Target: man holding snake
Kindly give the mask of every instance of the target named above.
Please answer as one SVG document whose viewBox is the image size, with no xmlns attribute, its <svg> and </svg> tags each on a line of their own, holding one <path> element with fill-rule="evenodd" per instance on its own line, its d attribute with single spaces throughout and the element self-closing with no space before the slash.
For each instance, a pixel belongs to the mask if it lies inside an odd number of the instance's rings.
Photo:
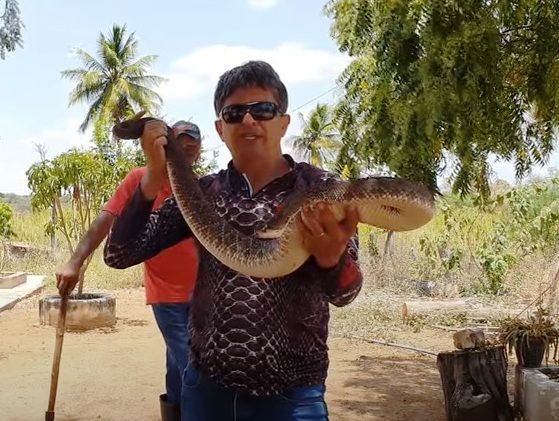
<svg viewBox="0 0 559 421">
<path fill-rule="evenodd" d="M 234 271 L 219 261 L 200 245 L 198 274 L 190 311 L 190 362 L 184 373 L 182 389 L 183 421 L 240 420 L 328 420 L 328 415 L 324 397 L 328 363 L 327 341 L 330 304 L 344 306 L 351 302 L 361 289 L 362 277 L 357 260 L 355 237 L 358 216 L 356 208 L 348 207 L 344 219 L 338 223 L 327 205 L 322 204 L 310 209 L 303 209 L 299 215 L 304 245 L 311 256 L 298 270 L 280 278 L 255 278 Z M 233 156 L 226 170 L 199 179 L 199 184 L 206 197 L 211 198 L 219 215 L 241 232 L 250 235 L 262 228 L 285 199 L 298 191 L 325 181 L 334 175 L 308 164 L 296 162 L 288 155 L 282 153 L 281 142 L 290 122 L 287 90 L 274 69 L 266 62 L 252 61 L 225 72 L 219 80 L 214 95 L 215 129 Z M 149 164 L 140 184 L 114 224 L 105 247 L 105 261 L 110 267 L 123 268 L 138 264 L 193 234 L 179 211 L 175 197 L 167 200 L 158 211 L 149 213 L 164 177 L 166 165 L 165 152 L 167 125 L 159 121 L 150 121 L 145 126 L 140 141 Z"/>
</svg>

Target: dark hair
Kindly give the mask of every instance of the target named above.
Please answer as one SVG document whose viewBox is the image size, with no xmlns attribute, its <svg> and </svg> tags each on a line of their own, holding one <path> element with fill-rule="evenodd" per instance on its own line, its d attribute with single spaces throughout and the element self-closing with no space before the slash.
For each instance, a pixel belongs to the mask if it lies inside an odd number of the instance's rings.
<svg viewBox="0 0 559 421">
<path fill-rule="evenodd" d="M 233 68 L 222 74 L 217 84 L 214 95 L 214 108 L 217 116 L 219 114 L 225 101 L 237 88 L 252 87 L 256 87 L 273 90 L 278 103 L 279 111 L 284 114 L 287 110 L 288 104 L 288 96 L 286 88 L 279 76 L 270 64 L 263 61 L 250 61 Z"/>
</svg>

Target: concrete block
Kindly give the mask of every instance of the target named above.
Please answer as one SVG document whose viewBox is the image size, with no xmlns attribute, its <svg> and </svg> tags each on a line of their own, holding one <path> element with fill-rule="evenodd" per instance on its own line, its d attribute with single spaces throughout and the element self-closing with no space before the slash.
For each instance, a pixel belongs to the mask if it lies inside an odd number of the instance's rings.
<svg viewBox="0 0 559 421">
<path fill-rule="evenodd" d="M 0 289 L 10 289 L 22 284 L 26 282 L 27 274 L 23 272 L 0 272 Z"/>
<path fill-rule="evenodd" d="M 523 368 L 519 370 L 516 379 L 519 384 L 516 386 L 520 396 L 518 396 L 521 411 L 523 415 L 524 421 L 559 421 L 559 366 L 550 366 L 546 367 L 532 368 Z M 551 373 L 552 379 L 547 375 Z"/>
</svg>

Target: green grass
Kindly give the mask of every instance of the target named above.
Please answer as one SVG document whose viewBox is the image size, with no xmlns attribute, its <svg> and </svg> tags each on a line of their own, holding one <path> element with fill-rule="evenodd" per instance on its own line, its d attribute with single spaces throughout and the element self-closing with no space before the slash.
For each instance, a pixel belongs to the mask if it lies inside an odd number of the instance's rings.
<svg viewBox="0 0 559 421">
<path fill-rule="evenodd" d="M 56 235 L 56 248 L 51 252 L 50 245 L 50 237 L 45 234 L 45 226 L 50 218 L 50 211 L 34 212 L 27 211 L 18 213 L 14 212 L 11 226 L 16 236 L 9 241 L 22 242 L 39 248 L 42 252 L 32 252 L 23 258 L 7 258 L 0 262 L 0 268 L 5 271 L 23 271 L 46 276 L 45 281 L 47 288 L 55 285 L 55 270 L 63 265 L 69 257 L 69 252 L 67 248 L 65 239 L 60 235 Z M 123 270 L 115 270 L 105 265 L 102 258 L 102 251 L 103 243 L 96 251 L 85 275 L 84 291 L 99 289 L 116 289 L 136 287 L 141 286 L 143 277 L 141 265 Z"/>
<path fill-rule="evenodd" d="M 105 290 L 134 288 L 142 286 L 142 281 L 143 277 L 142 270 L 140 265 L 130 268 L 122 270 L 113 269 L 105 265 L 102 258 L 101 250 L 97 250 L 91 262 L 85 275 L 84 288 L 85 292 L 97 289 Z M 65 263 L 69 256 L 66 251 L 56 250 L 53 252 L 49 252 L 47 256 L 32 253 L 24 258 L 6 258 L 0 266 L 1 271 L 21 271 L 45 276 L 45 285 L 52 288 L 55 284 L 55 273 L 57 269 Z"/>
<path fill-rule="evenodd" d="M 49 238 L 45 234 L 45 226 L 50 218 L 50 213 L 46 211 L 34 213 L 30 211 L 26 211 L 21 213 L 15 212 L 14 213 L 12 221 L 12 229 L 16 235 L 12 240 L 20 241 L 32 244 L 38 247 L 45 247 L 49 245 Z"/>
</svg>

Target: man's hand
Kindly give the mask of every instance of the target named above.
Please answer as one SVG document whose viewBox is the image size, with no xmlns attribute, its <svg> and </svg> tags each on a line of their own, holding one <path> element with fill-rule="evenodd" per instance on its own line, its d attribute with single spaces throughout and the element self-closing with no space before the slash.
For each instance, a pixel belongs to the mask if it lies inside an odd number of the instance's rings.
<svg viewBox="0 0 559 421">
<path fill-rule="evenodd" d="M 146 123 L 140 140 L 141 146 L 147 161 L 147 170 L 141 182 L 141 190 L 147 200 L 154 200 L 167 176 L 165 152 L 164 147 L 167 143 L 166 134 L 167 136 L 167 125 L 161 121 L 153 120 Z"/>
<path fill-rule="evenodd" d="M 303 228 L 303 243 L 308 252 L 315 257 L 316 262 L 318 266 L 325 269 L 334 267 L 338 262 L 345 251 L 348 241 L 355 233 L 359 217 L 357 209 L 353 207 L 346 208 L 345 218 L 338 223 L 328 205 L 320 203 L 314 209 L 306 208 L 302 209 L 300 217 Z"/>
<path fill-rule="evenodd" d="M 79 281 L 81 269 L 82 265 L 73 261 L 69 261 L 61 267 L 55 272 L 56 280 L 56 285 L 58 289 L 61 296 L 65 296 L 69 295 Z"/>
</svg>

